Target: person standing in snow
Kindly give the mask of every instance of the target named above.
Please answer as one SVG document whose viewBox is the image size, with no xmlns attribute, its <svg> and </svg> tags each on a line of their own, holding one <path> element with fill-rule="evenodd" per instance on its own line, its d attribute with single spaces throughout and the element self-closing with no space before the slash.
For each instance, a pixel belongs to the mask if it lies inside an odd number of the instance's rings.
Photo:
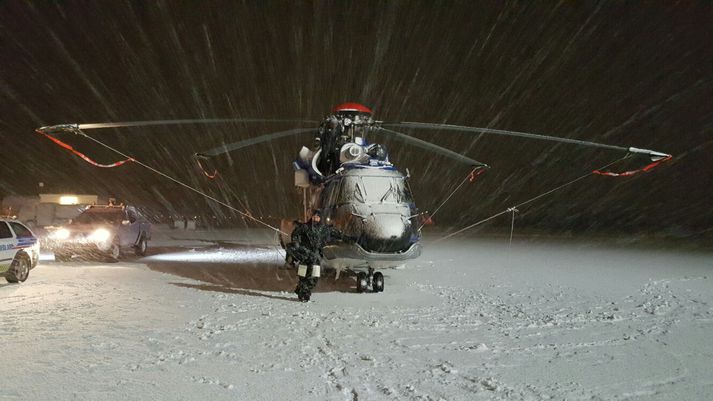
<svg viewBox="0 0 713 401">
<path fill-rule="evenodd" d="M 322 251 L 324 247 L 328 242 L 336 240 L 349 240 L 352 238 L 342 234 L 339 230 L 329 225 L 325 225 L 321 220 L 321 214 L 319 210 L 315 210 L 312 215 L 309 221 L 305 223 L 298 223 L 292 233 L 291 238 L 292 242 L 288 245 L 287 250 L 298 263 L 298 283 L 295 291 L 300 301 L 305 302 L 309 301 L 311 296 L 312 291 L 317 284 L 321 272 L 320 261 L 323 255 Z"/>
</svg>

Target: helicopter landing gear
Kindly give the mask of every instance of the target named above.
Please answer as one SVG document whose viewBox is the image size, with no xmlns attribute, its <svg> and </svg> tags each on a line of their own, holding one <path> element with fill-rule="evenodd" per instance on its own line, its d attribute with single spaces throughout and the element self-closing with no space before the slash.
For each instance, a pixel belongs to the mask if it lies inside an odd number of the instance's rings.
<svg viewBox="0 0 713 401">
<path fill-rule="evenodd" d="M 358 293 L 362 293 L 367 291 L 369 286 L 367 274 L 363 272 L 362 272 L 357 273 L 356 281 L 357 279 L 356 288 Z"/>
<path fill-rule="evenodd" d="M 382 273 L 381 272 L 377 272 L 373 274 L 372 284 L 373 290 L 373 291 L 378 293 L 379 292 L 383 292 L 384 290 L 384 277 Z"/>
<path fill-rule="evenodd" d="M 378 272 L 374 273 L 374 269 L 369 266 L 368 273 L 362 272 L 357 273 L 356 280 L 357 280 L 356 287 L 358 293 L 366 292 L 370 290 L 374 292 L 384 292 L 384 277 L 382 273 Z"/>
</svg>

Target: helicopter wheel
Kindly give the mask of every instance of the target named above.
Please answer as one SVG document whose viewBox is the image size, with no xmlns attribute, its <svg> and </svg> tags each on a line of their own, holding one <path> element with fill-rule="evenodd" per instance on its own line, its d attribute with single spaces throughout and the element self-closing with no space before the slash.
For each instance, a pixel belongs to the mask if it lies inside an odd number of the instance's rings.
<svg viewBox="0 0 713 401">
<path fill-rule="evenodd" d="M 384 277 L 382 273 L 380 272 L 376 272 L 373 276 L 373 291 L 376 292 L 383 292 L 384 290 Z"/>
<path fill-rule="evenodd" d="M 356 281 L 357 279 L 356 288 L 358 293 L 362 293 L 368 290 L 368 281 L 367 274 L 363 272 L 362 272 L 357 273 Z"/>
</svg>

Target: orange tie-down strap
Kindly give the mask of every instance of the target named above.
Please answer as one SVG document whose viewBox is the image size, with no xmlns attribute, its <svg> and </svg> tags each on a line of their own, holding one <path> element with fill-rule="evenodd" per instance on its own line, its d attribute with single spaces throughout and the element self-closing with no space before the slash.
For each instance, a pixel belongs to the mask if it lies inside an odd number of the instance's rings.
<svg viewBox="0 0 713 401">
<path fill-rule="evenodd" d="M 212 180 L 213 179 L 214 179 L 218 176 L 218 172 L 217 169 L 213 169 L 213 173 L 208 172 L 200 161 L 201 157 L 196 155 L 195 158 L 196 161 L 203 174 L 208 178 Z"/>
<path fill-rule="evenodd" d="M 102 164 L 97 162 L 84 154 L 80 152 L 75 149 L 70 145 L 41 130 L 34 131 L 43 135 L 52 141 L 59 146 L 70 151 L 82 159 L 91 164 L 97 167 L 106 168 L 111 168 L 120 166 L 127 162 L 136 161 L 132 158 L 130 158 L 113 163 L 109 164 Z"/>
<path fill-rule="evenodd" d="M 619 173 L 612 172 L 606 171 L 595 170 L 591 173 L 605 176 L 616 177 L 621 177 L 632 176 L 639 173 L 643 172 L 647 172 L 658 166 L 660 164 L 667 161 L 671 160 L 673 156 L 668 155 L 645 166 L 639 169 L 627 171 Z"/>
<path fill-rule="evenodd" d="M 467 178 L 469 182 L 474 183 L 480 175 L 481 175 L 487 171 L 487 168 L 479 167 L 475 167 L 469 174 Z"/>
</svg>

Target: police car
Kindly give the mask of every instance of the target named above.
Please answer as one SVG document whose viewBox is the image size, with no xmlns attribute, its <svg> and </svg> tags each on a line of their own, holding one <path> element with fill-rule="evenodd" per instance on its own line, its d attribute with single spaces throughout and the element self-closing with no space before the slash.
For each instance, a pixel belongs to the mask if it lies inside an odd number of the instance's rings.
<svg viewBox="0 0 713 401">
<path fill-rule="evenodd" d="M 27 279 L 30 269 L 34 268 L 37 264 L 39 259 L 40 247 L 38 239 L 27 227 L 18 221 L 5 219 L 0 219 L 0 276 L 4 276 L 7 281 L 11 283 L 23 282 Z"/>
</svg>

